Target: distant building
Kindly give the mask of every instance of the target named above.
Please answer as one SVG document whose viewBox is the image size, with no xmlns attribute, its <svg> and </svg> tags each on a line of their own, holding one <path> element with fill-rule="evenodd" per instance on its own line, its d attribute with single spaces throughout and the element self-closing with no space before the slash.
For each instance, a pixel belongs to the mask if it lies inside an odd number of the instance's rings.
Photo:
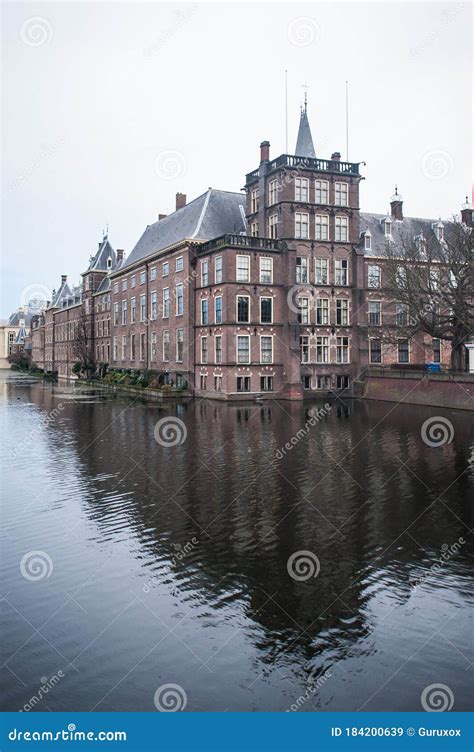
<svg viewBox="0 0 474 752">
<path fill-rule="evenodd" d="M 444 225 L 442 221 L 404 217 L 402 196 L 395 190 L 387 215 L 364 213 L 359 210 L 360 163 L 343 162 L 337 151 L 328 159 L 317 158 L 305 106 L 302 110 L 295 154 L 270 158 L 270 143 L 261 142 L 259 166 L 246 175 L 245 194 L 211 189 L 187 204 L 185 194 L 176 194 L 176 211 L 148 226 L 126 260 L 104 237 L 82 276 L 82 286 L 69 289 L 65 275 L 48 308 L 32 324 L 32 360 L 46 369 L 68 378 L 85 339 L 90 357 L 97 364 L 108 363 L 111 368 L 157 371 L 163 383 L 187 384 L 192 395 L 236 399 L 257 395 L 293 399 L 349 387 L 360 371 L 370 364 L 421 364 L 433 361 L 449 365 L 450 345 L 420 333 L 410 341 L 402 338 L 388 345 L 381 332 L 386 319 L 401 327 L 403 313 L 383 298 L 383 251 L 388 240 L 396 242 L 403 236 L 443 241 Z M 468 204 L 463 207 L 462 220 L 472 228 L 472 210 Z"/>
</svg>

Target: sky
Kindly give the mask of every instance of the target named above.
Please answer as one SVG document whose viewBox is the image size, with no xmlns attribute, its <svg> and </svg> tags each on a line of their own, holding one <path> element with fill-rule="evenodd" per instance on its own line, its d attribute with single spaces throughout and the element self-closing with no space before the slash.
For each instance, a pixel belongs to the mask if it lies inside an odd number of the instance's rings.
<svg viewBox="0 0 474 752">
<path fill-rule="evenodd" d="M 471 3 L 437 3 L 164 3 L 66 2 L 5 3 L 2 9 L 2 136 L 3 177 L 1 317 L 5 317 L 32 297 L 46 297 L 59 283 L 61 273 L 77 284 L 107 227 L 112 245 L 129 253 L 147 225 L 174 210 L 176 191 L 184 192 L 190 201 L 211 187 L 240 191 L 246 174 L 258 166 L 260 141 L 269 139 L 272 158 L 286 152 L 285 101 L 285 69 L 288 77 L 288 153 L 294 153 L 301 104 L 307 84 L 308 112 L 317 156 L 325 159 L 338 149 L 346 160 L 345 81 L 349 80 L 349 161 L 362 162 L 361 210 L 386 213 L 396 183 L 404 199 L 404 213 L 409 216 L 450 218 L 471 191 L 472 79 Z"/>
</svg>

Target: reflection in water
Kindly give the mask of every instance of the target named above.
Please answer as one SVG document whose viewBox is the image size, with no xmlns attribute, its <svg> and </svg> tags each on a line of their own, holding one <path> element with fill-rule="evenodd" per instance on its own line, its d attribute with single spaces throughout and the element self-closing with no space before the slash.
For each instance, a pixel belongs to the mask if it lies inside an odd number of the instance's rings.
<svg viewBox="0 0 474 752">
<path fill-rule="evenodd" d="M 469 661 L 473 659 L 468 618 L 473 589 L 469 579 L 469 484 L 472 478 L 469 416 L 461 412 L 436 410 L 451 420 L 456 434 L 453 443 L 434 450 L 421 441 L 420 428 L 430 410 L 383 403 L 336 401 L 327 415 L 306 430 L 309 406 L 286 403 L 234 405 L 205 401 L 158 404 L 86 389 L 47 385 L 11 373 L 3 379 L 3 403 L 7 437 L 6 458 L 4 648 L 6 664 L 2 672 L 10 709 L 19 709 L 35 692 L 42 679 L 62 670 L 65 675 L 36 710 L 152 710 L 155 688 L 167 682 L 181 684 L 188 696 L 187 710 L 286 710 L 323 676 L 330 676 L 309 694 L 300 710 L 419 710 L 423 687 L 435 682 L 447 684 L 455 694 L 455 710 L 469 709 Z M 32 549 L 47 552 L 54 565 L 51 576 L 35 582 L 24 579 L 18 566 L 23 555 Z M 163 448 L 154 439 L 155 423 L 168 414 L 182 419 L 188 434 L 183 445 Z M 311 551 L 320 561 L 319 576 L 298 582 L 288 574 L 287 561 L 295 551 Z M 458 540 L 457 553 L 433 567 L 446 549 Z M 51 423 L 40 420 L 60 404 L 64 407 Z"/>
</svg>

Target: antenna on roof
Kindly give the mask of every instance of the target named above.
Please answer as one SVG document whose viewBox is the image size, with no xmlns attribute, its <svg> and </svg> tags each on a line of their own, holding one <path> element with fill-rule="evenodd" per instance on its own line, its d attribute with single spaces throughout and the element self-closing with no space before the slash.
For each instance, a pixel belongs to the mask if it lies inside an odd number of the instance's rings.
<svg viewBox="0 0 474 752">
<path fill-rule="evenodd" d="M 302 87 L 305 91 L 304 96 L 304 114 L 308 113 L 307 112 L 307 94 L 308 86 L 306 83 L 302 85 Z"/>
<path fill-rule="evenodd" d="M 288 71 L 289 70 L 285 69 L 285 153 L 288 154 Z"/>
<path fill-rule="evenodd" d="M 346 79 L 345 85 L 346 83 L 346 140 L 346 161 L 349 162 L 349 83 Z"/>
</svg>

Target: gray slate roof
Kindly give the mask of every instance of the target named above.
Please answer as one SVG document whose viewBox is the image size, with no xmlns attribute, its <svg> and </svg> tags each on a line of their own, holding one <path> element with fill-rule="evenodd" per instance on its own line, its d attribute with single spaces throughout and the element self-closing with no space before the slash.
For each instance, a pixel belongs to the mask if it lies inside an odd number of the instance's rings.
<svg viewBox="0 0 474 752">
<path fill-rule="evenodd" d="M 20 311 L 16 311 L 11 314 L 7 322 L 6 321 L 7 325 L 16 327 L 20 325 L 20 321 L 24 320 L 26 326 L 29 327 L 33 313 L 28 311 L 24 313 Z"/>
<path fill-rule="evenodd" d="M 307 115 L 305 108 L 301 110 L 301 115 L 297 140 L 295 152 L 295 156 L 315 158 L 316 156 L 312 138 L 311 132 Z"/>
<path fill-rule="evenodd" d="M 87 272 L 92 271 L 108 271 L 109 269 L 107 262 L 108 258 L 111 258 L 112 262 L 111 269 L 114 270 L 116 263 L 116 254 L 109 241 L 107 236 L 107 234 L 99 244 L 98 250 L 95 256 L 91 256 Z"/>
<path fill-rule="evenodd" d="M 406 217 L 402 220 L 396 220 L 390 217 L 392 221 L 391 226 L 391 231 L 393 242 L 397 245 L 401 245 L 404 239 L 406 243 L 413 244 L 414 239 L 422 233 L 426 240 L 430 240 L 435 237 L 433 226 L 440 220 L 432 219 Z M 371 249 L 363 252 L 367 256 L 378 257 L 384 256 L 386 244 L 385 231 L 383 220 L 389 215 L 360 212 L 360 230 L 362 244 L 364 239 L 363 234 L 368 230 L 371 235 Z M 446 231 L 449 222 L 443 222 Z"/>
<path fill-rule="evenodd" d="M 183 207 L 159 221 L 147 227 L 121 268 L 124 269 L 150 255 L 186 239 L 209 240 L 227 233 L 233 233 L 237 234 L 246 232 L 245 217 L 245 196 L 239 193 L 210 189 Z"/>
</svg>

